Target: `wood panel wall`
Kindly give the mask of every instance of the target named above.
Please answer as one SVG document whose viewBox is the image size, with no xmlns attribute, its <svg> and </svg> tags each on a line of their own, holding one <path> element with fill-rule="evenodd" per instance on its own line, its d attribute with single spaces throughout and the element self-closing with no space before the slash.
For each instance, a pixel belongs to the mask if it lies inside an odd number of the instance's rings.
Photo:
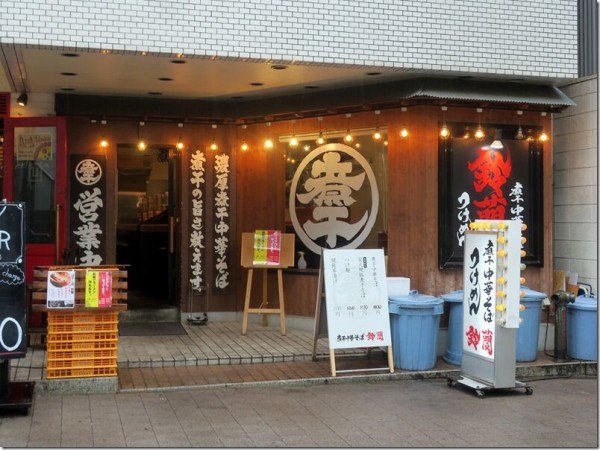
<svg viewBox="0 0 600 450">
<path fill-rule="evenodd" d="M 413 106 L 403 112 L 400 108 L 382 111 L 379 116 L 370 111 L 353 114 L 349 120 L 345 115 L 325 116 L 322 122 L 322 131 L 353 129 L 379 126 L 388 128 L 388 276 L 402 276 L 411 278 L 411 288 L 430 295 L 439 295 L 462 288 L 462 269 L 438 269 L 438 122 L 443 120 L 440 106 Z M 175 143 L 180 135 L 189 145 L 182 156 L 180 238 L 182 311 L 187 311 L 188 272 L 189 198 L 189 170 L 185 153 L 190 147 L 207 149 L 213 136 L 230 155 L 231 264 L 232 288 L 229 295 L 211 298 L 210 311 L 242 311 L 247 272 L 240 266 L 240 251 L 241 233 L 262 229 L 283 229 L 285 210 L 285 144 L 277 142 L 277 136 L 320 131 L 316 117 L 283 122 L 249 125 L 246 129 L 238 125 L 219 126 L 215 131 L 208 125 L 186 125 L 179 129 L 176 124 L 145 124 L 144 135 L 148 141 L 159 144 Z M 110 140 L 111 146 L 106 150 L 108 174 L 107 223 L 108 263 L 115 263 L 116 187 L 116 143 L 134 143 L 137 137 L 137 122 L 118 122 L 102 125 L 79 119 L 68 119 L 68 153 L 99 152 L 97 143 L 103 134 Z M 529 288 L 550 294 L 552 287 L 552 142 L 544 144 L 543 164 L 544 182 L 543 208 L 544 238 L 544 266 L 527 268 L 524 274 Z M 287 314 L 313 317 L 316 288 L 316 275 L 285 273 L 284 280 Z M 518 119 L 516 111 L 486 110 L 482 115 L 481 122 L 516 124 Z M 449 108 L 444 115 L 447 121 L 478 121 L 475 106 L 471 108 Z M 209 150 L 204 150 L 207 157 L 207 221 L 212 217 L 212 172 L 213 156 Z M 522 123 L 542 125 L 549 131 L 551 119 L 526 110 L 521 118 Z M 269 151 L 263 149 L 262 142 L 270 134 L 277 146 Z M 398 133 L 403 125 L 409 126 L 409 138 L 401 138 Z M 212 243 L 212 223 L 207 222 L 207 242 Z M 251 147 L 247 153 L 238 149 L 244 139 Z M 212 247 L 208 244 L 207 257 L 212 258 Z"/>
</svg>

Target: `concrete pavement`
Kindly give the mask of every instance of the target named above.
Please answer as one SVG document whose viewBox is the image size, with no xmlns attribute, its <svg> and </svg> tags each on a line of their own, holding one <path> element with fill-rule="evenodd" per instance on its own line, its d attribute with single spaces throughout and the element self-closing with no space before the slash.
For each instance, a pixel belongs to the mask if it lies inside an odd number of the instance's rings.
<svg viewBox="0 0 600 450">
<path fill-rule="evenodd" d="M 37 394 L 28 416 L 0 414 L 0 445 L 6 447 L 365 447 L 598 447 L 598 381 L 596 377 L 554 378 L 528 381 L 534 395 L 525 395 L 522 390 L 491 391 L 483 400 L 461 387 L 448 387 L 445 379 L 403 380 L 334 384 L 288 385 L 277 383 L 263 387 L 195 388 L 187 387 L 162 391 L 141 391 L 113 394 Z"/>
</svg>

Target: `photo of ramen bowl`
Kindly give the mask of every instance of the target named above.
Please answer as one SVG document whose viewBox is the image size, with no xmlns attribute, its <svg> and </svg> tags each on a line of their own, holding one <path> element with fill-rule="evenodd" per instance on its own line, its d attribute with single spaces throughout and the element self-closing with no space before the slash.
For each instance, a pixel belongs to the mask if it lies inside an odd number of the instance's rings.
<svg viewBox="0 0 600 450">
<path fill-rule="evenodd" d="M 59 272 L 54 272 L 50 274 L 49 280 L 54 287 L 61 288 L 67 286 L 71 283 L 71 273 L 64 271 L 57 271 Z"/>
</svg>

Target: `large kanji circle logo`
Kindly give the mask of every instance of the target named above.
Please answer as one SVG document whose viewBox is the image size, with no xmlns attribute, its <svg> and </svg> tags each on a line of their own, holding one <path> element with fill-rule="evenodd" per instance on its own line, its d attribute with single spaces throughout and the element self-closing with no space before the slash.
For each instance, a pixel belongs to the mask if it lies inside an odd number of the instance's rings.
<svg viewBox="0 0 600 450">
<path fill-rule="evenodd" d="M 95 184 L 101 179 L 102 175 L 102 168 L 98 162 L 92 159 L 85 159 L 78 163 L 75 169 L 75 176 L 78 182 L 84 185 L 90 186 Z"/>
<path fill-rule="evenodd" d="M 290 187 L 289 202 L 290 219 L 297 235 L 307 248 L 319 255 L 322 248 L 356 249 L 366 240 L 376 221 L 379 201 L 379 195 L 375 175 L 368 161 L 357 151 L 351 147 L 337 142 L 318 147 L 305 157 L 296 170 Z M 353 193 L 359 193 L 362 200 L 358 209 Z M 300 207 L 304 212 L 304 218 L 300 219 L 298 213 Z M 305 221 L 307 209 L 312 213 L 312 217 Z M 354 209 L 350 218 L 349 206 L 354 204 Z M 337 237 L 344 239 L 341 245 Z M 320 239 L 324 244 L 317 243 Z"/>
</svg>

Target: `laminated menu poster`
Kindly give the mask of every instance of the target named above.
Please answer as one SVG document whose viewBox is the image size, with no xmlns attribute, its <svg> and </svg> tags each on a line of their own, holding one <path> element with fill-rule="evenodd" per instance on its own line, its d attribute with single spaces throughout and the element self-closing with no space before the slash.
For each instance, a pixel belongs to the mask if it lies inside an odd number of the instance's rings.
<svg viewBox="0 0 600 450">
<path fill-rule="evenodd" d="M 66 270 L 54 271 L 48 270 L 47 293 L 47 308 L 74 308 L 75 300 L 75 270 Z"/>
<path fill-rule="evenodd" d="M 112 274 L 108 271 L 90 271 L 92 270 L 86 272 L 85 285 L 85 303 L 86 307 L 110 307 L 112 304 Z"/>
<path fill-rule="evenodd" d="M 391 341 L 387 286 L 385 263 L 383 249 L 323 249 L 323 261 L 325 284 L 329 349 L 361 347 L 390 346 Z"/>
<path fill-rule="evenodd" d="M 280 265 L 281 241 L 281 232 L 277 230 L 256 230 L 254 234 L 254 244 L 253 265 Z"/>
</svg>

